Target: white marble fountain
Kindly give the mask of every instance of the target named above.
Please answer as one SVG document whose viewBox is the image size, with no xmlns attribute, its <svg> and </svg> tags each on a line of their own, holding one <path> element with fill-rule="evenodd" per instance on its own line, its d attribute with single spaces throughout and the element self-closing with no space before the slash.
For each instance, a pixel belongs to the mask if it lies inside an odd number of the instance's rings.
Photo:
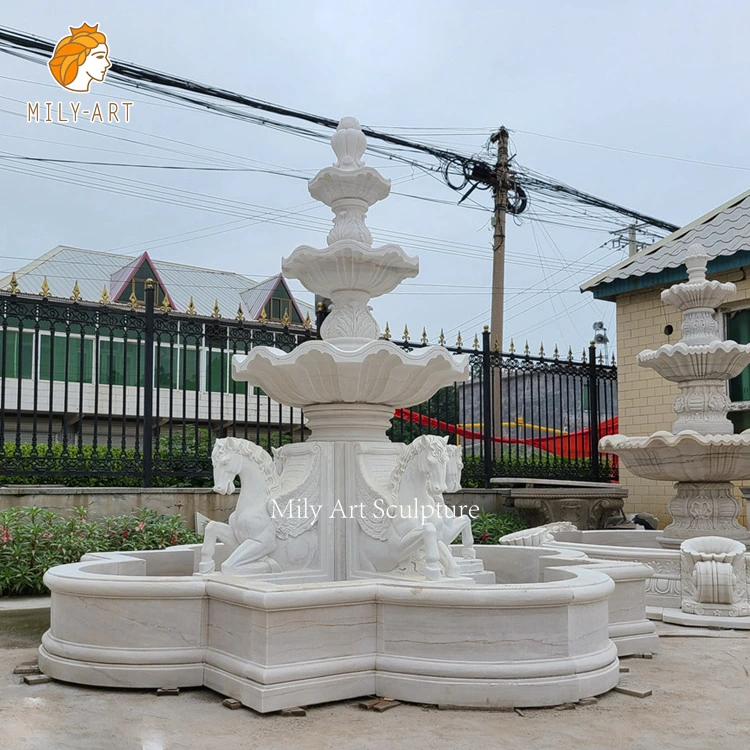
<svg viewBox="0 0 750 750">
<path fill-rule="evenodd" d="M 307 442 L 283 446 L 270 456 L 254 443 L 230 437 L 217 440 L 213 455 L 216 492 L 231 493 L 238 475 L 242 488 L 229 524 L 209 523 L 202 547 L 86 555 L 80 563 L 50 569 L 44 579 L 52 593 L 51 625 L 39 650 L 42 671 L 61 681 L 116 687 L 206 686 L 262 712 L 378 693 L 406 701 L 473 706 L 538 706 L 558 704 L 606 692 L 618 683 L 618 655 L 656 650 L 654 627 L 645 617 L 645 582 L 652 570 L 638 563 L 594 561 L 579 552 L 515 546 L 474 547 L 468 517 L 457 516 L 443 503 L 443 493 L 460 488 L 461 451 L 437 436 L 421 436 L 408 445 L 391 443 L 385 433 L 395 408 L 421 403 L 442 387 L 468 376 L 468 359 L 434 345 L 409 353 L 382 338 L 368 302 L 418 274 L 418 261 L 393 244 L 375 248 L 365 220 L 369 207 L 388 196 L 391 183 L 361 161 L 367 143 L 356 120 L 344 117 L 331 141 L 338 161 L 320 172 L 309 184 L 311 195 L 332 208 L 335 217 L 326 248 L 299 247 L 282 263 L 285 274 L 334 302 L 319 339 L 306 342 L 289 353 L 263 346 L 233 360 L 234 378 L 255 384 L 280 403 L 303 408 L 311 434 Z"/>
<path fill-rule="evenodd" d="M 647 600 L 652 616 L 674 623 L 750 629 L 749 557 L 745 546 L 750 534 L 738 521 L 742 508 L 735 496 L 732 480 L 750 479 L 750 430 L 735 435 L 727 413 L 730 404 L 725 381 L 740 374 L 750 363 L 750 346 L 721 338 L 717 308 L 736 291 L 734 284 L 706 280 L 706 266 L 709 258 L 701 245 L 692 245 L 685 259 L 689 280 L 662 291 L 661 299 L 683 311 L 682 341 L 639 353 L 638 364 L 651 369 L 680 388 L 674 407 L 677 417 L 672 432 L 660 431 L 647 437 L 607 436 L 600 441 L 600 451 L 616 453 L 631 472 L 645 478 L 675 482 L 675 495 L 668 503 L 673 522 L 660 532 L 591 531 L 555 533 L 555 549 L 583 551 L 602 559 L 640 561 L 650 565 L 655 573 L 647 585 Z"/>
</svg>

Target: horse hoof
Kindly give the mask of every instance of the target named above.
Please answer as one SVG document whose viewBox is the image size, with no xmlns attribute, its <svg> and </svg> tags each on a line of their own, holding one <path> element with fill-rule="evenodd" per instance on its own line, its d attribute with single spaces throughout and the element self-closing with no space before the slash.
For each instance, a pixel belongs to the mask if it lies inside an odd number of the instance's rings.
<svg viewBox="0 0 750 750">
<path fill-rule="evenodd" d="M 427 564 L 424 573 L 427 580 L 435 581 L 441 579 L 441 571 L 439 565 L 433 565 Z"/>
<path fill-rule="evenodd" d="M 208 574 L 215 572 L 215 562 L 213 560 L 206 562 L 200 562 L 198 566 L 198 573 L 203 575 Z"/>
</svg>

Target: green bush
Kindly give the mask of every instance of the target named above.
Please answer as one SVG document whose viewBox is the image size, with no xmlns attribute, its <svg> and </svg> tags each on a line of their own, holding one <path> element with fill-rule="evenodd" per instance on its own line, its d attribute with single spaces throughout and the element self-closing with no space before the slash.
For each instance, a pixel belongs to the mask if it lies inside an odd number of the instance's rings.
<svg viewBox="0 0 750 750">
<path fill-rule="evenodd" d="M 197 543 L 202 539 L 194 532 L 189 530 L 181 517 L 161 514 L 151 509 L 142 509 L 126 515 L 109 517 L 96 521 L 88 519 L 86 509 L 76 508 L 69 517 L 41 508 L 26 508 L 14 508 L 0 511 L 0 596 L 42 594 L 48 591 L 41 580 L 47 569 L 54 566 L 78 561 L 84 553 L 126 550 L 161 549 L 178 544 Z"/>
<path fill-rule="evenodd" d="M 143 457 L 133 449 L 119 446 L 65 444 L 58 442 L 36 444 L 7 442 L 0 446 L 0 485 L 56 485 L 82 487 L 143 487 Z M 188 425 L 184 440 L 181 432 L 175 430 L 170 444 L 169 434 L 162 434 L 157 442 L 153 455 L 153 487 L 209 487 L 213 484 L 211 455 L 215 439 L 204 429 L 199 430 L 197 436 L 193 427 Z M 248 436 L 266 450 L 291 442 L 291 436 L 276 430 L 270 434 L 263 432 L 258 437 L 252 429 Z M 36 458 L 38 468 L 32 474 L 28 468 L 34 465 Z"/>
<path fill-rule="evenodd" d="M 489 513 L 482 511 L 479 516 L 472 520 L 472 532 L 476 544 L 497 544 L 500 537 L 527 528 L 527 524 L 522 521 L 515 513 L 507 512 Z"/>
</svg>

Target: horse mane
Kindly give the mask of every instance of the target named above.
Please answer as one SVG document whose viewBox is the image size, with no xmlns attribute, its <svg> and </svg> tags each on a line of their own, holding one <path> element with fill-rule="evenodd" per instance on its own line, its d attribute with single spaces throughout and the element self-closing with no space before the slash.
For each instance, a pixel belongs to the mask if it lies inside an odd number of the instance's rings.
<svg viewBox="0 0 750 750">
<path fill-rule="evenodd" d="M 281 484 L 275 468 L 273 459 L 269 453 L 260 446 L 250 441 L 234 437 L 216 439 L 214 451 L 223 450 L 249 458 L 259 466 L 263 474 L 272 497 L 281 491 Z"/>
<path fill-rule="evenodd" d="M 389 495 L 394 498 L 398 496 L 399 487 L 405 471 L 413 459 L 428 450 L 439 457 L 443 448 L 447 447 L 443 439 L 439 436 L 427 435 L 421 435 L 407 445 L 401 454 L 388 480 L 388 487 Z"/>
</svg>

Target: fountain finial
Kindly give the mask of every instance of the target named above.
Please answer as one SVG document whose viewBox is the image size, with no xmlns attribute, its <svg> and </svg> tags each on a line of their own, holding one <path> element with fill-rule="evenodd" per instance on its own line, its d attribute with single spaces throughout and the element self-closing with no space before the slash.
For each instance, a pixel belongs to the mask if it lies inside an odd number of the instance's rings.
<svg viewBox="0 0 750 750">
<path fill-rule="evenodd" d="M 690 246 L 684 260 L 688 274 L 688 283 L 698 283 L 706 280 L 706 273 L 707 263 L 710 258 L 702 244 L 696 243 Z"/>
<path fill-rule="evenodd" d="M 333 150 L 337 157 L 337 162 L 333 165 L 340 169 L 349 171 L 361 168 L 365 163 L 362 159 L 367 143 L 358 120 L 353 117 L 343 117 L 339 122 L 337 129 L 331 140 Z"/>
</svg>

